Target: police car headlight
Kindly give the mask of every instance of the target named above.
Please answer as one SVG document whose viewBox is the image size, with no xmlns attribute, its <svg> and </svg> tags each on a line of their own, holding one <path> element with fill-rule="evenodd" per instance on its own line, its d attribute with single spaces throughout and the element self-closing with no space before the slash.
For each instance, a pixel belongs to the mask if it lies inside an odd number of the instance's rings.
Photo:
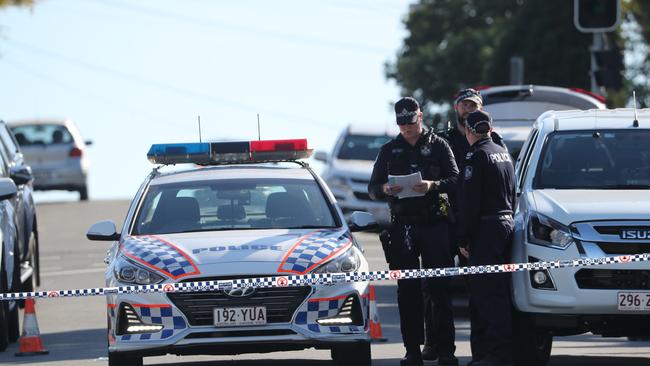
<svg viewBox="0 0 650 366">
<path fill-rule="evenodd" d="M 352 247 L 341 255 L 322 265 L 313 271 L 313 273 L 344 273 L 353 272 L 358 270 L 361 264 L 361 260 L 357 251 L 354 247 Z"/>
<path fill-rule="evenodd" d="M 114 267 L 114 275 L 117 280 L 124 283 L 129 283 L 141 285 L 156 284 L 163 281 L 164 277 L 155 273 L 136 264 L 123 256 L 119 256 Z"/>
<path fill-rule="evenodd" d="M 532 213 L 529 219 L 528 232 L 528 241 L 535 244 L 561 249 L 565 249 L 574 242 L 570 229 L 566 226 L 546 216 L 536 213 Z"/>
</svg>

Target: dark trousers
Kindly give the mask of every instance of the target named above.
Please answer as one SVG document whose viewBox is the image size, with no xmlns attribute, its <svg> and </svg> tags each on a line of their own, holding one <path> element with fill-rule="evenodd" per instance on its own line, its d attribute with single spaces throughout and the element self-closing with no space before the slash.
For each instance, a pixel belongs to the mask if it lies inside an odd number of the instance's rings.
<svg viewBox="0 0 650 366">
<path fill-rule="evenodd" d="M 411 225 L 409 233 L 411 248 L 405 242 L 406 226 L 394 224 L 391 228 L 391 269 L 420 269 L 420 257 L 425 268 L 446 267 L 454 265 L 449 250 L 448 227 L 446 221 L 432 224 L 422 225 Z M 424 343 L 422 279 L 409 279 L 407 280 L 398 280 L 398 305 L 400 316 L 400 324 L 403 341 L 407 351 L 418 347 Z M 426 280 L 433 305 L 434 323 L 436 327 L 434 332 L 437 343 L 436 348 L 440 355 L 452 355 L 455 351 L 455 332 L 449 284 L 449 278 L 431 278 Z"/>
<path fill-rule="evenodd" d="M 512 331 L 510 281 L 510 274 L 483 274 L 469 276 L 471 329 L 471 347 L 473 359 L 490 359 L 495 361 L 508 363 L 512 361 Z M 511 218 L 490 217 L 481 219 L 479 227 L 474 240 L 470 244 L 469 265 L 474 266 L 479 265 L 508 263 L 509 259 L 514 224 Z"/>
<path fill-rule="evenodd" d="M 428 279 L 422 279 L 421 281 L 423 301 L 423 305 L 425 333 L 425 340 L 424 344 L 435 349 L 437 344 L 436 337 L 436 332 L 437 326 L 435 321 L 434 312 L 434 303 L 432 298 L 430 289 L 428 287 Z"/>
</svg>

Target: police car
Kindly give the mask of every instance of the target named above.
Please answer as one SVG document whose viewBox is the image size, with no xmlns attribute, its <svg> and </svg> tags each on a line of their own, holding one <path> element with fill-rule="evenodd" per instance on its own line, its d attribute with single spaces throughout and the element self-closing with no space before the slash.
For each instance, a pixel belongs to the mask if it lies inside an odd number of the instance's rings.
<svg viewBox="0 0 650 366">
<path fill-rule="evenodd" d="M 585 111 L 548 111 L 538 118 L 519 155 L 516 166 L 518 200 L 515 215 L 515 231 L 512 257 L 514 263 L 581 260 L 585 263 L 593 263 L 604 257 L 637 255 L 650 252 L 650 110 L 623 109 L 605 110 L 592 109 Z M 650 264 L 646 262 L 629 263 L 518 272 L 513 274 L 513 300 L 517 311 L 515 321 L 515 351 L 522 364 L 540 366 L 546 364 L 551 352 L 553 335 L 564 336 L 590 332 L 607 337 L 650 337 Z"/>
<path fill-rule="evenodd" d="M 118 234 L 114 223 L 105 221 L 94 224 L 87 233 L 88 239 L 114 241 L 107 257 L 106 285 L 111 286 L 156 284 L 266 277 L 281 274 L 343 273 L 369 270 L 362 249 L 352 236 L 351 231 L 327 186 L 302 160 L 311 154 L 305 139 L 214 143 L 166 144 L 153 145 L 147 156 L 152 163 L 164 165 L 194 163 L 191 169 L 169 171 L 157 166 L 144 181 L 132 202 L 122 229 Z M 332 358 L 340 364 L 370 365 L 368 283 L 364 282 L 260 288 L 224 288 L 216 291 L 118 294 L 107 295 L 109 365 L 141 365 L 143 356 L 171 354 L 225 354 L 256 353 L 310 348 L 331 349 Z"/>
</svg>

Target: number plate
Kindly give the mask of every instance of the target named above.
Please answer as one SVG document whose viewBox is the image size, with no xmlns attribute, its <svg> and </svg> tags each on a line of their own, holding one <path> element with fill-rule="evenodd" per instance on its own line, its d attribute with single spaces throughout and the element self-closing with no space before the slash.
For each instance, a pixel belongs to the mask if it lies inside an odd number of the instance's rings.
<svg viewBox="0 0 650 366">
<path fill-rule="evenodd" d="M 237 307 L 215 308 L 214 311 L 214 325 L 222 327 L 231 326 L 239 326 L 262 325 L 267 323 L 266 316 L 266 308 L 262 305 L 257 307 Z"/>
<path fill-rule="evenodd" d="M 650 292 L 620 292 L 617 294 L 618 306 L 618 310 L 639 311 L 650 311 Z"/>
</svg>

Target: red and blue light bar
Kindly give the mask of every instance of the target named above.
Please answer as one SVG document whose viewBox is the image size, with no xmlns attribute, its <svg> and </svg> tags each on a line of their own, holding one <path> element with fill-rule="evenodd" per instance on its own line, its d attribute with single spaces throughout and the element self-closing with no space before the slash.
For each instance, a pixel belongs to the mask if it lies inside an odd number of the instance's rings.
<svg viewBox="0 0 650 366">
<path fill-rule="evenodd" d="M 307 139 L 288 139 L 286 140 L 265 140 L 230 142 L 196 143 L 153 144 L 147 154 L 148 161 L 157 164 L 176 164 L 189 163 L 205 165 L 233 164 L 292 161 L 309 158 L 314 150 L 308 148 Z"/>
</svg>

